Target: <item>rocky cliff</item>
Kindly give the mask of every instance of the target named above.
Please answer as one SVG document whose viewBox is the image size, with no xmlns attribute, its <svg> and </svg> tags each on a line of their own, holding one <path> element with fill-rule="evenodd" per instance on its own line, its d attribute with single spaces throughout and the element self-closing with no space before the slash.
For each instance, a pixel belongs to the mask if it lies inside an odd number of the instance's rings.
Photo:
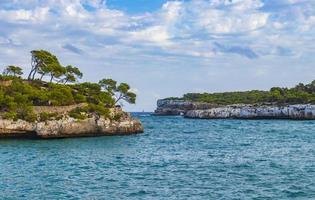
<svg viewBox="0 0 315 200">
<path fill-rule="evenodd" d="M 159 100 L 157 104 L 157 108 L 155 112 L 156 115 L 183 115 L 188 118 L 211 119 L 229 118 L 236 119 L 285 119 L 308 120 L 315 120 L 315 105 L 304 104 L 300 105 L 248 105 L 242 104 L 222 106 L 218 106 L 211 104 L 191 102 L 187 102 L 179 100 Z"/>
<path fill-rule="evenodd" d="M 188 101 L 178 100 L 161 99 L 157 101 L 157 108 L 154 113 L 154 115 L 184 115 L 187 111 L 192 110 L 202 110 L 209 109 L 214 107 L 214 105 L 205 103 L 187 102 Z"/>
<path fill-rule="evenodd" d="M 129 115 L 119 120 L 112 120 L 101 118 L 93 117 L 82 120 L 76 119 L 66 116 L 64 118 L 57 120 L 51 120 L 44 122 L 28 122 L 21 120 L 16 120 L 18 121 L 0 119 L 0 138 L 58 138 L 77 137 L 100 136 L 122 135 L 126 135 L 139 133 L 143 133 L 143 127 L 140 121 L 131 117 Z"/>
<path fill-rule="evenodd" d="M 284 119 L 307 120 L 315 120 L 315 105 L 297 105 L 275 106 L 267 106 L 261 105 L 263 106 L 243 105 L 228 105 L 230 106 L 219 107 L 210 109 L 202 110 L 191 110 L 185 113 L 185 117 L 189 118 L 212 119 L 228 118 L 239 119 Z"/>
</svg>

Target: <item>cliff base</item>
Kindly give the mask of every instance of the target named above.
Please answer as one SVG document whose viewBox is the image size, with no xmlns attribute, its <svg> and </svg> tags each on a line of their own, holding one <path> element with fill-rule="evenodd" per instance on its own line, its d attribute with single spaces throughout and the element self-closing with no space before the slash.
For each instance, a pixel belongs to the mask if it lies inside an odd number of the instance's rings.
<svg viewBox="0 0 315 200">
<path fill-rule="evenodd" d="M 66 117 L 59 120 L 51 120 L 44 122 L 28 122 L 21 120 L 14 121 L 12 120 L 0 120 L 0 138 L 37 138 L 41 139 L 58 138 L 81 137 L 100 136 L 127 135 L 141 133 L 143 132 L 143 127 L 139 120 L 131 118 L 127 118 L 119 121 L 112 121 L 107 119 L 101 118 L 98 119 L 94 117 L 81 120 L 75 119 L 70 117 Z"/>
</svg>

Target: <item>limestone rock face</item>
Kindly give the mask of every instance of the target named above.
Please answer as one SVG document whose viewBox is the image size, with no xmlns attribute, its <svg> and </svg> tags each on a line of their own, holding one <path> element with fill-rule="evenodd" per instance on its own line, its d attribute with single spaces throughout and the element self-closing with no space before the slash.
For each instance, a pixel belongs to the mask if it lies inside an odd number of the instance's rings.
<svg viewBox="0 0 315 200">
<path fill-rule="evenodd" d="M 178 115 L 185 114 L 187 111 L 192 110 L 196 110 L 201 109 L 199 110 L 209 109 L 214 107 L 212 104 L 204 103 L 189 102 L 181 100 L 180 100 L 161 99 L 157 101 L 157 108 L 155 111 L 154 115 Z"/>
<path fill-rule="evenodd" d="M 93 117 L 83 120 L 78 120 L 70 117 L 66 117 L 59 120 L 52 120 L 45 122 L 36 122 L 32 123 L 21 120 L 16 121 L 10 120 L 0 120 L 0 137 L 10 138 L 21 137 L 48 138 L 56 138 L 77 137 L 98 136 L 121 135 L 126 135 L 139 133 L 143 133 L 143 127 L 140 121 L 131 117 L 125 118 L 119 121 L 111 121 L 103 118 L 97 119 Z"/>
<path fill-rule="evenodd" d="M 295 119 L 306 120 L 310 119 L 315 120 L 315 105 L 306 104 L 300 105 L 285 105 L 281 106 L 277 105 L 251 105 L 241 104 L 222 106 L 215 105 L 207 103 L 190 102 L 181 100 L 163 99 L 157 101 L 157 108 L 155 111 L 155 115 L 183 115 L 188 118 L 212 119 L 223 118 L 248 119 Z"/>
<path fill-rule="evenodd" d="M 2 119 L 1 121 L 0 119 L 0 137 L 33 137 L 35 134 L 34 129 L 35 131 L 36 126 L 34 123 L 30 123 L 22 120 L 15 121 L 11 120 L 6 120 Z"/>
<path fill-rule="evenodd" d="M 310 119 L 311 120 L 315 120 L 315 105 L 298 105 L 276 106 L 264 106 L 242 105 L 230 105 L 226 106 L 208 109 L 202 110 L 190 110 L 185 113 L 185 117 L 189 118 L 212 119 L 224 118 L 245 119 L 287 119 L 306 120 Z"/>
</svg>

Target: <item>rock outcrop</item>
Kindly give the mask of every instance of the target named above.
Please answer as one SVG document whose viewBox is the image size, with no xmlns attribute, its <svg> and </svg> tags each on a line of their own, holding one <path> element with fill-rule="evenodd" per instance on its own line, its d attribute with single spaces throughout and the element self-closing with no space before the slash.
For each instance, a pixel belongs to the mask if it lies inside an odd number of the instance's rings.
<svg viewBox="0 0 315 200">
<path fill-rule="evenodd" d="M 82 120 L 80 120 L 68 117 L 58 120 L 51 120 L 44 122 L 35 122 L 33 123 L 20 120 L 17 121 L 0 119 L 0 138 L 58 138 L 77 137 L 100 136 L 125 135 L 141 133 L 143 132 L 143 127 L 140 121 L 129 116 L 123 119 L 116 121 L 111 120 L 102 118 L 97 118 L 93 117 Z"/>
<path fill-rule="evenodd" d="M 192 110 L 200 110 L 209 109 L 214 107 L 214 105 L 205 103 L 188 102 L 186 101 L 180 100 L 162 99 L 157 101 L 157 108 L 154 113 L 154 115 L 184 115 L 187 111 Z"/>
<path fill-rule="evenodd" d="M 300 105 L 248 105 L 242 104 L 222 106 L 215 105 L 211 104 L 194 102 L 189 102 L 181 100 L 170 100 L 166 99 L 164 100 L 158 100 L 157 104 L 157 108 L 154 115 L 182 115 L 187 118 L 212 119 L 228 118 L 239 119 L 285 119 L 308 120 L 315 120 L 315 105 L 306 104 Z"/>
<path fill-rule="evenodd" d="M 202 110 L 191 110 L 185 113 L 185 117 L 189 118 L 212 119 L 228 118 L 237 119 L 284 119 L 307 120 L 315 120 L 315 105 L 298 105 L 276 106 L 268 106 L 238 105 L 228 105 L 230 106 L 219 107 L 210 109 Z"/>
</svg>

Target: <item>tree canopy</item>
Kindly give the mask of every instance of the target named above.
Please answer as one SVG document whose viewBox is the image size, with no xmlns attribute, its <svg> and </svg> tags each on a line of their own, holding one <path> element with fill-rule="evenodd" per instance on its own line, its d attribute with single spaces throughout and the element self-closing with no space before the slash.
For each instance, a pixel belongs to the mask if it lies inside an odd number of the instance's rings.
<svg viewBox="0 0 315 200">
<path fill-rule="evenodd" d="M 88 106 L 74 111 L 70 115 L 80 118 L 84 117 L 83 113 L 93 113 L 97 115 L 108 115 L 108 109 L 114 107 L 119 101 L 123 100 L 129 103 L 135 103 L 136 95 L 130 91 L 130 86 L 126 83 L 122 83 L 118 85 L 116 81 L 111 79 L 103 79 L 97 83 L 86 82 L 78 83 L 79 79 L 82 79 L 83 75 L 79 68 L 71 65 L 65 67 L 61 65 L 57 57 L 49 52 L 44 50 L 35 50 L 31 52 L 32 57 L 31 70 L 26 79 L 18 76 L 23 75 L 22 68 L 14 66 L 9 66 L 4 69 L 3 75 L 0 75 L 0 118 L 21 119 L 31 121 L 37 119 L 32 110 L 33 106 L 61 106 L 74 105 L 83 103 Z M 1 82 L 11 80 L 10 84 Z M 42 118 L 47 118 L 48 115 L 43 114 Z M 44 81 L 46 76 L 48 77 L 48 82 Z"/>
<path fill-rule="evenodd" d="M 202 102 L 214 104 L 218 105 L 241 104 L 294 104 L 304 104 L 315 103 L 315 80 L 310 83 L 305 85 L 301 83 L 292 88 L 288 88 L 274 87 L 267 91 L 253 90 L 249 91 L 237 92 L 208 93 L 188 93 L 184 95 L 180 98 L 176 98 L 172 97 L 166 99 L 172 99 L 189 101 L 196 102 Z"/>
<path fill-rule="evenodd" d="M 10 75 L 14 76 L 19 75 L 23 75 L 23 71 L 21 67 L 11 65 L 9 66 L 8 66 L 4 69 L 3 74 L 4 75 Z"/>
<path fill-rule="evenodd" d="M 57 57 L 51 53 L 47 51 L 43 50 L 34 50 L 32 51 L 31 52 L 32 58 L 32 62 L 31 64 L 32 68 L 28 76 L 28 80 L 34 80 L 36 77 L 36 75 L 39 75 L 39 79 L 41 80 L 46 76 L 50 77 L 49 78 L 50 82 L 54 82 L 53 81 L 66 83 L 70 82 L 72 83 L 77 81 L 83 77 L 83 75 L 79 68 L 69 65 L 65 67 L 61 65 Z"/>
<path fill-rule="evenodd" d="M 69 82 L 73 83 L 74 82 L 78 81 L 78 79 L 82 79 L 83 75 L 83 73 L 76 67 L 71 66 L 73 65 L 68 65 L 67 67 L 66 65 L 65 72 L 64 76 L 65 76 L 61 81 L 65 84 Z"/>
<path fill-rule="evenodd" d="M 99 85 L 102 87 L 104 91 L 108 92 L 110 94 L 115 96 L 115 104 L 122 100 L 126 102 L 131 104 L 135 104 L 136 98 L 136 94 L 132 92 L 130 86 L 126 83 L 121 83 L 118 85 L 117 86 L 117 82 L 111 79 L 103 79 L 99 81 Z"/>
</svg>

